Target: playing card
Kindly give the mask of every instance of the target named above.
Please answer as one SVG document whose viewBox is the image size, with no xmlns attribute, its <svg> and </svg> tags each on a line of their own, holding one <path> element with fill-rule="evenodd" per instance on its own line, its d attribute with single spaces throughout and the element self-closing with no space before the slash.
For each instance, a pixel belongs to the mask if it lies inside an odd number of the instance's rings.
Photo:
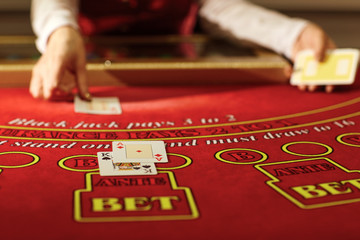
<svg viewBox="0 0 360 240">
<path fill-rule="evenodd" d="M 295 61 L 294 70 L 290 82 L 293 85 L 345 85 L 352 84 L 354 81 L 359 60 L 359 50 L 355 49 L 338 49 L 327 51 L 324 62 L 320 62 L 316 61 L 312 51 L 308 50 L 303 51 L 298 54 Z"/>
<path fill-rule="evenodd" d="M 119 100 L 117 97 L 93 97 L 91 101 L 90 102 L 82 100 L 79 96 L 75 96 L 74 103 L 75 108 L 75 112 L 79 113 L 100 114 L 121 114 L 122 112 Z"/>
<path fill-rule="evenodd" d="M 112 152 L 98 152 L 97 154 L 100 173 L 101 176 L 121 176 L 144 175 L 155 175 L 157 174 L 157 170 L 154 163 L 127 162 L 126 163 L 120 162 L 113 162 L 113 159 Z"/>
<path fill-rule="evenodd" d="M 163 141 L 115 141 L 112 143 L 114 162 L 147 162 L 160 163 L 164 163 L 168 162 L 167 153 L 166 155 L 165 145 Z"/>
</svg>

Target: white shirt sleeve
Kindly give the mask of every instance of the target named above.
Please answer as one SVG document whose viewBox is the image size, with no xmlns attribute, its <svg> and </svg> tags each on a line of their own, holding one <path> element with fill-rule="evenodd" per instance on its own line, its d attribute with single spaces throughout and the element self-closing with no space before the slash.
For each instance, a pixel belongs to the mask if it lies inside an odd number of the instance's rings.
<svg viewBox="0 0 360 240">
<path fill-rule="evenodd" d="M 293 46 L 299 35 L 307 23 L 307 21 L 300 19 L 291 18 L 277 12 L 266 9 L 243 0 L 203 0 L 201 5 L 199 14 L 205 21 L 216 27 L 224 33 L 230 34 L 238 40 L 249 41 L 284 55 L 288 58 L 291 58 Z"/>
<path fill-rule="evenodd" d="M 41 53 L 45 52 L 48 39 L 53 32 L 58 28 L 64 26 L 70 26 L 76 29 L 79 29 L 77 21 L 78 7 L 78 0 L 32 0 L 31 11 L 31 21 L 33 30 L 36 36 L 37 36 L 36 45 L 38 49 Z"/>
</svg>

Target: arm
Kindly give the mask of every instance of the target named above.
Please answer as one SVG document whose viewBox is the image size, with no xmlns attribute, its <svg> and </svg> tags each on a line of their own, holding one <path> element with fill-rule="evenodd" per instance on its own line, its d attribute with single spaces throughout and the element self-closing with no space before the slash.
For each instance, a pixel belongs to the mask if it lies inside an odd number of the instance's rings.
<svg viewBox="0 0 360 240">
<path fill-rule="evenodd" d="M 322 61 L 327 49 L 335 48 L 335 44 L 320 27 L 310 22 L 301 19 L 291 18 L 277 12 L 260 7 L 243 0 L 202 0 L 202 4 L 200 10 L 200 17 L 204 20 L 205 24 L 211 27 L 211 31 L 217 30 L 222 35 L 228 35 L 242 41 L 249 41 L 272 50 L 294 61 L 297 53 L 302 50 L 309 49 L 313 50 L 317 60 Z M 299 89 L 312 91 L 316 90 L 317 86 L 299 86 Z M 334 89 L 331 86 L 327 86 L 325 91 L 330 92 Z"/>
<path fill-rule="evenodd" d="M 75 86 L 78 88 L 79 94 L 82 98 L 87 99 L 91 98 L 88 92 L 86 73 L 86 55 L 83 40 L 78 30 L 77 20 L 77 1 L 73 0 L 32 0 L 31 18 L 33 29 L 38 38 L 36 44 L 42 55 L 34 68 L 30 85 L 30 92 L 36 98 L 41 98 L 53 100 L 64 100 L 72 97 L 72 90 Z M 73 76 L 74 78 L 68 77 Z"/>
<path fill-rule="evenodd" d="M 298 36 L 307 23 L 305 20 L 290 18 L 274 11 L 269 10 L 242 0 L 225 0 L 221 1 L 215 0 L 207 0 L 203 2 L 200 11 L 200 16 L 211 25 L 223 32 L 231 35 L 237 39 L 252 42 L 267 48 L 271 49 L 280 54 L 284 55 L 290 59 L 292 54 L 292 47 Z"/>
</svg>

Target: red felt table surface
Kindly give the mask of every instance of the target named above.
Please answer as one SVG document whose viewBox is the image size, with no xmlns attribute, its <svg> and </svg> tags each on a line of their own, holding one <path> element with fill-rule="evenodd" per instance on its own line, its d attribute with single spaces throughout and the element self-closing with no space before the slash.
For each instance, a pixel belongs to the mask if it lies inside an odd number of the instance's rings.
<svg viewBox="0 0 360 240">
<path fill-rule="evenodd" d="M 91 89 L 94 96 L 119 96 L 123 112 L 121 115 L 94 115 L 74 113 L 73 102 L 49 102 L 32 99 L 27 89 L 0 89 L 1 98 L 0 139 L 0 181 L 1 235 L 7 239 L 39 238 L 44 239 L 273 239 L 338 239 L 345 236 L 349 239 L 358 239 L 358 215 L 360 203 L 360 111 L 359 87 L 355 85 L 328 95 L 322 92 L 306 93 L 287 85 L 236 85 L 232 86 L 112 87 L 99 87 Z M 151 177 L 100 177 L 95 156 L 98 151 L 111 151 L 111 141 L 120 140 L 165 140 L 170 163 L 157 164 L 159 174 Z"/>
</svg>

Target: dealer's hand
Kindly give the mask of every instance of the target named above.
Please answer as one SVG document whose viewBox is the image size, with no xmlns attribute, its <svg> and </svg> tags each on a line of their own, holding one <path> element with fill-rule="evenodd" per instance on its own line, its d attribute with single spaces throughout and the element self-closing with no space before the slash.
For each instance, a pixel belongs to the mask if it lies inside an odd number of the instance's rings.
<svg viewBox="0 0 360 240">
<path fill-rule="evenodd" d="M 313 50 L 315 57 L 319 62 L 323 61 L 327 50 L 336 48 L 335 44 L 330 37 L 326 34 L 322 28 L 310 22 L 302 31 L 294 45 L 292 53 L 292 59 L 293 63 L 298 52 L 307 49 Z M 303 91 L 307 90 L 312 92 L 317 90 L 319 86 L 312 85 L 308 86 L 304 85 L 299 85 L 298 88 Z M 328 84 L 325 88 L 325 92 L 331 92 L 334 90 L 334 86 Z"/>
<path fill-rule="evenodd" d="M 30 92 L 34 98 L 42 98 L 48 100 L 68 100 L 73 98 L 72 90 L 77 87 L 80 97 L 89 101 L 91 97 L 88 91 L 86 72 L 86 54 L 83 40 L 79 32 L 70 27 L 61 27 L 52 33 L 48 41 L 46 50 L 34 67 L 30 85 Z"/>
</svg>

